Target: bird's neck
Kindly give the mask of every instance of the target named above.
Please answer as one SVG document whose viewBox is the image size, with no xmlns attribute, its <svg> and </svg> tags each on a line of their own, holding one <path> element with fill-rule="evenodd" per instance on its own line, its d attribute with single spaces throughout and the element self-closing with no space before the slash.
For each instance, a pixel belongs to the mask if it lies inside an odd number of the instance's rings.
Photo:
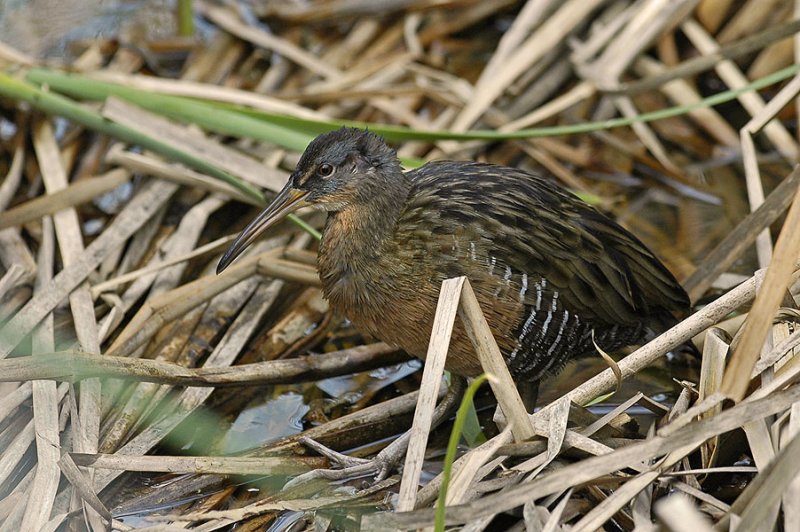
<svg viewBox="0 0 800 532">
<path fill-rule="evenodd" d="M 391 242 L 397 220 L 407 199 L 411 185 L 409 178 L 398 169 L 398 174 L 389 179 L 376 180 L 373 191 L 362 200 L 349 204 L 336 211 L 329 213 L 320 244 L 318 263 L 320 276 L 327 296 L 335 303 L 338 295 L 350 293 L 355 296 L 354 289 L 358 286 L 364 287 L 378 282 L 381 276 L 379 260 L 387 243 Z"/>
</svg>

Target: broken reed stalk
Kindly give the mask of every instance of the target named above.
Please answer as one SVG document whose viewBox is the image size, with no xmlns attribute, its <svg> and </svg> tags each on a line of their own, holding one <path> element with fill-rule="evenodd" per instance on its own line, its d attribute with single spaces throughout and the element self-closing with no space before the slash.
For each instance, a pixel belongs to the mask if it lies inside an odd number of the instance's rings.
<svg viewBox="0 0 800 532">
<path fill-rule="evenodd" d="M 102 175 L 73 183 L 63 189 L 30 200 L 7 210 L 0 212 L 0 230 L 25 224 L 67 208 L 75 207 L 116 188 L 120 185 L 130 180 L 131 174 L 125 170 L 118 167 Z"/>
<path fill-rule="evenodd" d="M 397 507 L 399 511 L 413 510 L 426 447 L 436 401 L 444 370 L 445 362 L 458 307 L 459 298 L 465 277 L 444 280 L 440 291 L 420 387 L 419 396 L 412 424 Z"/>
<path fill-rule="evenodd" d="M 800 254 L 800 189 L 795 194 L 792 206 L 777 241 L 773 258 L 767 270 L 759 293 L 743 327 L 742 338 L 732 355 L 724 376 L 721 390 L 727 395 L 737 401 L 744 397 L 750 380 L 751 373 L 761 353 L 761 349 L 776 312 L 789 285 L 797 258 Z"/>
<path fill-rule="evenodd" d="M 12 382 L 34 380 L 47 380 L 75 382 L 94 377 L 123 379 L 177 386 L 215 387 L 278 384 L 311 381 L 383 367 L 409 360 L 408 356 L 394 348 L 382 343 L 377 343 L 326 353 L 226 367 L 210 367 L 190 368 L 166 361 L 105 355 L 101 356 L 72 351 L 47 354 L 36 353 L 33 357 L 18 357 L 0 361 L 0 382 Z"/>
<path fill-rule="evenodd" d="M 490 376 L 490 384 L 504 415 L 511 425 L 511 430 L 515 440 L 519 442 L 529 439 L 534 436 L 535 432 L 527 414 L 525 407 L 506 363 L 494 338 L 469 281 L 465 280 L 460 296 L 459 313 L 467 333 L 478 355 L 484 372 Z"/>
<path fill-rule="evenodd" d="M 70 454 L 66 454 L 59 460 L 58 464 L 63 474 L 79 494 L 81 499 L 100 514 L 109 524 L 112 520 L 111 513 L 98 497 L 90 479 L 81 471 L 72 459 Z"/>
<path fill-rule="evenodd" d="M 420 395 L 412 426 L 398 503 L 398 511 L 413 510 L 422 466 L 422 461 L 430 430 L 435 400 L 441 380 L 456 314 L 460 315 L 466 331 L 480 359 L 484 371 L 488 376 L 495 395 L 517 441 L 523 441 L 532 437 L 535 433 L 517 389 L 479 305 L 468 279 L 463 276 L 442 281 L 420 388 Z"/>
<path fill-rule="evenodd" d="M 265 457 L 231 456 L 174 456 L 156 455 L 137 456 L 102 453 L 92 454 L 82 453 L 69 453 L 69 455 L 78 466 L 102 469 L 111 469 L 123 471 L 156 472 L 183 474 L 257 475 L 289 476 L 295 475 L 324 466 L 327 460 L 322 457 L 285 456 Z"/>
</svg>

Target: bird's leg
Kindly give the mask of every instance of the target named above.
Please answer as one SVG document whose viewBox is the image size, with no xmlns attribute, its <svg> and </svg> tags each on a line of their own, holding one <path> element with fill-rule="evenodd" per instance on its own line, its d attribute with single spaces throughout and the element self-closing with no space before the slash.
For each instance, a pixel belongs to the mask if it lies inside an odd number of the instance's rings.
<svg viewBox="0 0 800 532">
<path fill-rule="evenodd" d="M 400 463 L 406 452 L 410 438 L 410 431 L 407 431 L 381 451 L 372 459 L 363 459 L 348 456 L 330 449 L 309 438 L 301 438 L 299 441 L 326 457 L 334 464 L 339 465 L 343 469 L 319 469 L 297 476 L 285 485 L 284 489 L 292 488 L 312 480 L 321 479 L 332 481 L 350 479 L 372 475 L 377 483 L 386 478 L 395 467 Z M 460 402 L 466 387 L 466 382 L 464 378 L 453 375 L 447 394 L 434 410 L 431 426 L 431 431 L 442 423 Z"/>
<path fill-rule="evenodd" d="M 534 382 L 523 382 L 517 387 L 526 410 L 529 414 L 534 412 L 536 404 L 538 399 L 539 383 L 538 381 Z"/>
<path fill-rule="evenodd" d="M 300 437 L 298 442 L 312 449 L 321 455 L 329 459 L 329 461 L 343 468 L 350 468 L 370 462 L 370 460 L 346 455 L 333 450 L 319 443 L 314 439 L 307 437 Z"/>
</svg>

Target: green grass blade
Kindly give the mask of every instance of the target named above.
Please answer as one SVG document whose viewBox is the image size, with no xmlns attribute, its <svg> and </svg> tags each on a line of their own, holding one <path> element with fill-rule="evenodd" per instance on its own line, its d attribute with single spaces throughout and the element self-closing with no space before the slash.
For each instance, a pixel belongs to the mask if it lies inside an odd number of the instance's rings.
<svg viewBox="0 0 800 532">
<path fill-rule="evenodd" d="M 474 403 L 470 403 L 465 417 L 465 421 L 462 433 L 463 438 L 469 447 L 475 447 L 487 441 L 486 437 L 483 433 Z"/>
<path fill-rule="evenodd" d="M 483 374 L 473 380 L 467 388 L 456 415 L 454 423 L 449 440 L 444 463 L 444 467 L 442 475 L 442 482 L 437 501 L 435 521 L 435 532 L 443 532 L 445 526 L 446 498 L 452 471 L 452 467 L 465 422 L 469 411 L 473 403 L 473 399 L 477 391 L 483 383 L 487 381 L 489 377 L 485 374 Z"/>
<path fill-rule="evenodd" d="M 178 34 L 183 37 L 191 37 L 195 34 L 192 4 L 192 0 L 178 0 L 177 9 Z"/>
<path fill-rule="evenodd" d="M 500 132 L 488 130 L 474 130 L 460 133 L 440 130 L 417 130 L 408 127 L 343 120 L 313 120 L 256 110 L 231 104 L 153 93 L 52 70 L 40 68 L 30 70 L 26 78 L 36 83 L 46 84 L 55 90 L 76 97 L 98 100 L 114 95 L 175 119 L 195 123 L 209 130 L 224 134 L 249 137 L 274 143 L 300 152 L 315 135 L 344 126 L 368 128 L 391 141 L 408 141 L 475 140 L 496 141 L 576 134 L 627 126 L 639 122 L 648 122 L 683 115 L 697 109 L 710 107 L 733 100 L 744 93 L 774 85 L 800 72 L 800 64 L 795 64 L 768 75 L 738 89 L 721 92 L 688 105 L 677 106 L 631 117 L 624 117 L 595 122 L 570 125 L 524 129 L 511 132 Z"/>
<path fill-rule="evenodd" d="M 134 130 L 116 123 L 64 96 L 43 90 L 35 85 L 0 72 L 0 95 L 18 101 L 22 101 L 43 112 L 60 116 L 95 131 L 126 142 L 138 145 L 145 149 L 158 153 L 170 159 L 183 163 L 192 168 L 222 180 L 228 183 L 262 203 L 264 199 L 262 193 L 254 186 L 214 166 L 203 160 L 155 140 Z"/>
<path fill-rule="evenodd" d="M 271 113 L 226 103 L 214 102 L 213 105 L 309 134 L 314 135 L 344 126 L 366 128 L 385 137 L 388 141 L 441 141 L 445 140 L 468 141 L 472 140 L 499 141 L 578 134 L 627 126 L 641 122 L 649 122 L 684 115 L 697 109 L 711 107 L 734 100 L 744 93 L 765 88 L 787 79 L 800 72 L 800 64 L 794 64 L 750 83 L 740 88 L 726 91 L 706 97 L 691 104 L 672 107 L 638 115 L 634 117 L 623 117 L 600 121 L 569 125 L 523 129 L 511 132 L 502 132 L 487 130 L 473 130 L 460 133 L 440 130 L 418 130 L 401 126 L 342 120 L 332 121 L 319 121 Z"/>
<path fill-rule="evenodd" d="M 116 84 L 94 80 L 75 74 L 40 68 L 34 68 L 27 73 L 26 80 L 41 85 L 47 85 L 52 90 L 77 98 L 102 101 L 111 96 L 118 97 L 158 114 L 186 123 L 193 123 L 209 131 L 237 137 L 247 137 L 272 143 L 293 150 L 302 151 L 313 138 L 312 134 L 306 134 L 279 124 L 251 117 L 244 114 L 211 105 L 203 101 L 177 96 L 165 95 L 131 88 Z"/>
</svg>

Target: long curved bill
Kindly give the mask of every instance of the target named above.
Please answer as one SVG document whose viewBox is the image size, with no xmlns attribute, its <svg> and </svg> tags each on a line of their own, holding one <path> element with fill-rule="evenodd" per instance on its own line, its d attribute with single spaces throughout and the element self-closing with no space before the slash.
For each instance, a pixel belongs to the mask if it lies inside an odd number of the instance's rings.
<svg viewBox="0 0 800 532">
<path fill-rule="evenodd" d="M 266 230 L 289 214 L 306 205 L 305 198 L 307 192 L 294 188 L 291 179 L 268 206 L 247 226 L 223 255 L 217 267 L 216 272 L 218 274 L 225 270 L 240 254 Z"/>
</svg>

